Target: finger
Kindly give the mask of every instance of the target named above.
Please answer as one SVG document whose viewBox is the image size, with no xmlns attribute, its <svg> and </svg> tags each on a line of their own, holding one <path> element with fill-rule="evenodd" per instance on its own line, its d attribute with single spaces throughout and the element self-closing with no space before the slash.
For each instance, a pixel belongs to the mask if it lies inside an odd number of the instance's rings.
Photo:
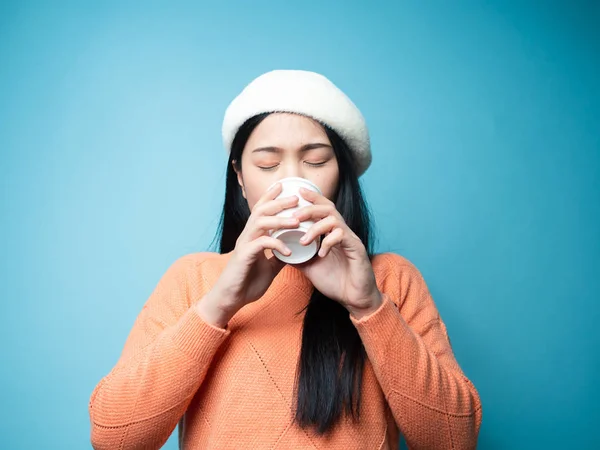
<svg viewBox="0 0 600 450">
<path fill-rule="evenodd" d="M 311 220 L 317 221 L 329 216 L 333 216 L 341 218 L 341 216 L 334 207 L 327 205 L 310 205 L 301 208 L 293 213 L 292 215 L 300 220 L 300 221 Z"/>
<path fill-rule="evenodd" d="M 291 229 L 298 228 L 299 224 L 299 220 L 297 218 L 289 217 L 269 216 L 255 217 L 251 216 L 242 232 L 236 242 L 236 246 L 240 243 L 244 243 L 249 242 L 267 233 L 271 230 L 282 229 Z"/>
<path fill-rule="evenodd" d="M 253 230 L 262 233 L 271 230 L 286 228 L 290 228 L 291 229 L 299 227 L 300 222 L 297 218 L 293 217 L 265 216 L 257 218 L 254 223 Z"/>
<path fill-rule="evenodd" d="M 255 216 L 272 216 L 277 214 L 285 209 L 291 208 L 296 206 L 299 201 L 299 197 L 295 195 L 291 196 L 285 197 L 268 201 L 260 205 L 257 204 L 253 209 L 252 214 Z"/>
<path fill-rule="evenodd" d="M 332 247 L 341 243 L 343 239 L 343 231 L 341 228 L 337 228 L 322 240 L 320 248 L 318 254 L 321 257 L 325 257 L 329 252 Z"/>
<path fill-rule="evenodd" d="M 299 192 L 303 198 L 312 203 L 316 205 L 334 205 L 332 201 L 317 192 L 304 188 L 299 188 Z"/>
<path fill-rule="evenodd" d="M 280 251 L 279 252 L 284 255 L 287 256 L 291 255 L 291 251 L 281 240 L 267 236 L 262 236 L 248 243 L 249 250 L 253 255 L 257 255 L 267 249 Z"/>
<path fill-rule="evenodd" d="M 305 234 L 300 240 L 301 245 L 307 245 L 311 243 L 316 237 L 325 234 L 330 233 L 333 229 L 341 227 L 341 225 L 337 218 L 330 216 L 323 219 L 311 226 Z"/>
<path fill-rule="evenodd" d="M 254 206 L 254 208 L 255 208 L 269 201 L 274 199 L 281 193 L 282 189 L 282 185 L 279 181 L 272 186 L 262 195 Z"/>
</svg>

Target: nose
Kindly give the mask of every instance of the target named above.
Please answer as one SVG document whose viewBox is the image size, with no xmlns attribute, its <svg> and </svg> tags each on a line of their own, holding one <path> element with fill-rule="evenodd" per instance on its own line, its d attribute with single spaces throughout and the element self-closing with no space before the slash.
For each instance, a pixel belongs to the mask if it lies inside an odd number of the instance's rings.
<svg viewBox="0 0 600 450">
<path fill-rule="evenodd" d="M 281 174 L 281 178 L 295 177 L 306 178 L 306 175 L 301 162 L 297 164 L 293 163 L 286 164 L 282 169 Z"/>
</svg>

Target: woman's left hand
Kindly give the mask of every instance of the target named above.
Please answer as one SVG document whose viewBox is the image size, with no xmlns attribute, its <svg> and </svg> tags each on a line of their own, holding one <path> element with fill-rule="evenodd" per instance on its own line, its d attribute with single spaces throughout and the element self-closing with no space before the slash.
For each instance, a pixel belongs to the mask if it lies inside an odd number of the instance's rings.
<svg viewBox="0 0 600 450">
<path fill-rule="evenodd" d="M 330 200 L 316 192 L 301 188 L 300 195 L 313 204 L 297 210 L 294 214 L 300 221 L 311 220 L 315 222 L 306 233 L 304 245 L 308 244 L 321 235 L 326 235 L 322 240 L 319 254 L 307 262 L 297 266 L 319 291 L 328 297 L 341 303 L 354 317 L 359 318 L 374 312 L 382 303 L 382 295 L 377 286 L 373 269 L 366 248 L 360 239 L 348 226 L 341 215 Z"/>
</svg>

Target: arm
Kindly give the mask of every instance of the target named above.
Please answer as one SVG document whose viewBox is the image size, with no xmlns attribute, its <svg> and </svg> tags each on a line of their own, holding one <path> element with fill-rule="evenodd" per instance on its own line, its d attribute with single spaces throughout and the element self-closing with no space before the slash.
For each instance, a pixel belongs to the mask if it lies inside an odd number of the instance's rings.
<svg viewBox="0 0 600 450">
<path fill-rule="evenodd" d="M 401 263 L 392 261 L 395 282 L 391 290 L 383 294 L 383 302 L 375 312 L 359 319 L 351 316 L 364 344 L 369 359 L 396 421 L 410 449 L 475 449 L 482 418 L 480 398 L 475 388 L 462 372 L 453 354 L 446 330 L 424 281 L 418 270 L 407 262 Z M 392 297 L 400 304 L 399 309 L 392 300 Z"/>
<path fill-rule="evenodd" d="M 189 256 L 179 259 L 171 265 L 161 279 L 137 318 L 126 342 L 120 358 L 115 367 L 99 383 L 94 389 L 89 402 L 89 411 L 91 422 L 91 439 L 94 449 L 128 449 L 133 448 L 158 449 L 165 443 L 184 413 L 203 380 L 213 357 L 221 343 L 227 338 L 229 331 L 209 324 L 203 320 L 191 302 L 210 290 L 201 274 L 201 263 Z"/>
</svg>

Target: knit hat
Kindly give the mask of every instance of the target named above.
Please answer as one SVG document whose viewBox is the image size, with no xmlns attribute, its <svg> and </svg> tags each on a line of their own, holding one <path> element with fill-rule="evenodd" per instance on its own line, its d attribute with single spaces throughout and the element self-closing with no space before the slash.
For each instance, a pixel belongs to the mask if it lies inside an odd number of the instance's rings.
<svg viewBox="0 0 600 450">
<path fill-rule="evenodd" d="M 350 99 L 338 88 L 324 76 L 313 72 L 300 70 L 275 70 L 266 73 L 253 80 L 231 103 L 226 110 L 222 127 L 222 135 L 225 148 L 229 155 L 233 140 L 239 128 L 250 118 L 261 113 L 278 112 L 286 112 L 304 115 L 330 127 L 339 134 L 355 156 L 357 176 L 362 175 L 370 165 L 372 160 L 368 130 L 362 114 Z"/>
</svg>

